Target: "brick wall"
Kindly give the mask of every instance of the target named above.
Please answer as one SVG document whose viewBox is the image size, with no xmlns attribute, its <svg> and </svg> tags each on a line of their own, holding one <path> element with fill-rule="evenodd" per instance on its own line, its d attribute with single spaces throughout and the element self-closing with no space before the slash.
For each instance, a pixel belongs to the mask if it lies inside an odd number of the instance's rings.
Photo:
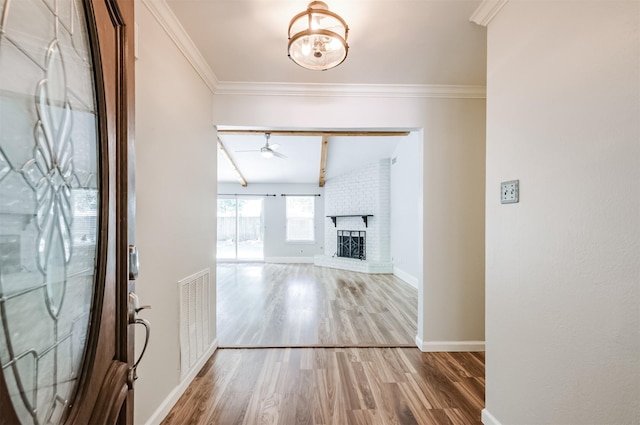
<svg viewBox="0 0 640 425">
<path fill-rule="evenodd" d="M 383 159 L 367 166 L 341 175 L 328 180 L 325 185 L 325 215 L 373 214 L 368 220 L 368 228 L 360 217 L 353 217 L 337 218 L 337 224 L 335 228 L 330 218 L 325 218 L 325 255 L 332 256 L 336 252 L 337 236 L 337 230 L 365 230 L 367 239 L 366 246 L 366 259 L 370 262 L 390 262 L 390 159 Z"/>
</svg>

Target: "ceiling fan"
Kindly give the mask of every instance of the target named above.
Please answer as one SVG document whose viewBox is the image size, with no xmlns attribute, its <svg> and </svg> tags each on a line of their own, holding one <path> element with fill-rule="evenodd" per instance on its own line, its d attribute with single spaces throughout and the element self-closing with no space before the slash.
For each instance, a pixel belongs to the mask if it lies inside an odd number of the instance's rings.
<svg viewBox="0 0 640 425">
<path fill-rule="evenodd" d="M 277 158 L 286 159 L 287 156 L 276 151 L 280 146 L 279 144 L 269 144 L 270 133 L 265 133 L 265 145 L 258 150 L 238 150 L 234 152 L 260 152 L 261 155 L 266 158 L 277 157 Z"/>
</svg>

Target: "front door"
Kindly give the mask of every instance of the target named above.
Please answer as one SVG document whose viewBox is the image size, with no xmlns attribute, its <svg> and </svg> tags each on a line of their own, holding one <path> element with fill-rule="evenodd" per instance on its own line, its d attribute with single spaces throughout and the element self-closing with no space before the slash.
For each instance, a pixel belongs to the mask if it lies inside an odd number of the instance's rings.
<svg viewBox="0 0 640 425">
<path fill-rule="evenodd" d="M 133 109 L 133 0 L 0 0 L 0 368 L 0 424 L 131 424 L 133 420 L 133 332 L 128 301 L 134 282 L 129 280 L 128 251 L 133 208 L 129 159 L 132 147 Z"/>
</svg>

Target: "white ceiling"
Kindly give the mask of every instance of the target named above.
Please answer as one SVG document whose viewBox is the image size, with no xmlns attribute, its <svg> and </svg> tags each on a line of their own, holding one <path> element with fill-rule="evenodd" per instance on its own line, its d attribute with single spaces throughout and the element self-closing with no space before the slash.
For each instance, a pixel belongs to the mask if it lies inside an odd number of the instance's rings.
<svg viewBox="0 0 640 425">
<path fill-rule="evenodd" d="M 280 145 L 277 151 L 287 156 L 287 159 L 261 157 L 260 152 L 237 152 L 247 150 L 259 150 L 265 143 L 264 135 L 236 135 L 222 134 L 218 136 L 223 143 L 228 153 L 249 184 L 256 183 L 319 183 L 322 140 L 320 136 L 288 136 L 271 135 L 270 144 L 276 143 Z M 390 158 L 400 142 L 407 138 L 403 136 L 331 136 L 329 142 L 325 179 L 329 179 L 354 169 L 360 168 L 380 159 Z M 218 157 L 218 182 L 239 182 L 227 160 L 219 152 Z"/>
<path fill-rule="evenodd" d="M 167 0 L 169 5 L 220 81 L 300 83 L 389 84 L 486 85 L 486 30 L 468 21 L 481 0 L 326 0 L 330 9 L 343 17 L 349 26 L 348 43 L 350 47 L 346 61 L 336 68 L 326 71 L 309 71 L 298 66 L 287 57 L 287 31 L 291 17 L 307 8 L 308 0 Z"/>
<path fill-rule="evenodd" d="M 287 57 L 287 30 L 291 17 L 307 8 L 309 0 L 166 0 L 168 4 L 220 82 L 269 83 L 379 84 L 390 85 L 457 85 L 484 86 L 486 79 L 486 29 L 468 21 L 482 0 L 325 0 L 331 10 L 342 16 L 349 25 L 349 55 L 343 64 L 328 71 L 309 71 L 298 66 Z M 319 182 L 321 137 L 273 136 L 271 142 L 281 144 L 280 151 L 288 156 L 287 160 L 262 158 L 259 153 L 240 153 L 235 150 L 258 149 L 265 144 L 262 135 L 250 136 L 220 135 L 226 148 L 249 183 Z M 390 157 L 400 138 L 331 137 L 325 174 L 327 179 L 384 157 Z M 229 165 L 222 158 L 218 162 L 219 181 L 228 182 L 237 181 Z"/>
</svg>

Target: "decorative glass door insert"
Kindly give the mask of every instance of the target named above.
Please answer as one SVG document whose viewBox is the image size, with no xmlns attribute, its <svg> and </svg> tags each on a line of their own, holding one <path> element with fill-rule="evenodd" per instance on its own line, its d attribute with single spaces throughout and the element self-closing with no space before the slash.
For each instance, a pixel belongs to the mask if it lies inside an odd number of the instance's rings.
<svg viewBox="0 0 640 425">
<path fill-rule="evenodd" d="M 65 408 L 71 403 L 82 366 L 91 314 L 97 251 L 97 226 L 100 221 L 98 167 L 98 137 L 93 65 L 88 39 L 84 3 L 80 0 L 0 0 L 0 364 L 15 410 L 23 424 L 57 424 L 64 418 Z"/>
</svg>

